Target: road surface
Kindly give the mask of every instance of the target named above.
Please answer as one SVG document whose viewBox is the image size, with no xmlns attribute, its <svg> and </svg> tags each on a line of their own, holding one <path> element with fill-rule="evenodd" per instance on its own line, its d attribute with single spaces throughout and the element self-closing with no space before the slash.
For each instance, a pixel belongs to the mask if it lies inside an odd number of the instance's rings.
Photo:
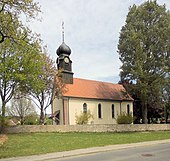
<svg viewBox="0 0 170 161">
<path fill-rule="evenodd" d="M 170 143 L 167 143 L 165 144 L 150 145 L 139 147 L 130 148 L 126 149 L 114 150 L 106 152 L 103 152 L 86 155 L 71 157 L 61 159 L 53 159 L 49 161 L 170 161 Z"/>
</svg>

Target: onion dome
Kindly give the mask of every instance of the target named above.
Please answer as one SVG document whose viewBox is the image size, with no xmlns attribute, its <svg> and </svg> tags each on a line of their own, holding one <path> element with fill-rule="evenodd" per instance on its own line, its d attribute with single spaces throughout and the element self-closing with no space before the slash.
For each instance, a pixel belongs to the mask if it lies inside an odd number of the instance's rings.
<svg viewBox="0 0 170 161">
<path fill-rule="evenodd" d="M 71 50 L 69 46 L 68 46 L 63 42 L 59 47 L 56 52 L 59 57 L 60 54 L 64 54 L 69 55 L 71 54 Z"/>
</svg>

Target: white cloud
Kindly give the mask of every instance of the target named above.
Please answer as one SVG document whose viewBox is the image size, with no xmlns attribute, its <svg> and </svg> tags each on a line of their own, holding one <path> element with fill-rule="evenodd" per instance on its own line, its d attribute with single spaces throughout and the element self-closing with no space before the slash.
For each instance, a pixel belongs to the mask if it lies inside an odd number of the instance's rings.
<svg viewBox="0 0 170 161">
<path fill-rule="evenodd" d="M 73 62 L 73 71 L 75 77 L 80 77 L 90 79 L 94 79 L 106 81 L 111 81 L 115 83 L 119 80 L 119 68 L 121 64 L 119 60 L 117 51 L 117 47 L 119 36 L 120 29 L 124 25 L 129 6 L 133 5 L 134 3 L 138 5 L 144 2 L 144 0 L 88 0 L 35 0 L 39 2 L 42 7 L 43 14 L 42 15 L 43 19 L 42 22 L 35 22 L 30 24 L 30 27 L 35 31 L 42 34 L 41 35 L 44 42 L 48 47 L 49 53 L 55 60 L 58 56 L 55 54 L 56 50 L 61 43 L 61 24 L 63 20 L 65 23 L 65 43 L 71 47 L 72 51 L 71 58 Z M 170 8 L 170 0 L 157 0 L 161 4 L 166 3 L 167 7 Z"/>
</svg>

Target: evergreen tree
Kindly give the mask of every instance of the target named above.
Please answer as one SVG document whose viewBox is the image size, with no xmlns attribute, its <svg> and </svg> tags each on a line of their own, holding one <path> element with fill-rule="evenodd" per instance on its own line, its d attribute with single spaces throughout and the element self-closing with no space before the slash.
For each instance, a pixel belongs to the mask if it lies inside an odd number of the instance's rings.
<svg viewBox="0 0 170 161">
<path fill-rule="evenodd" d="M 170 59 L 170 13 L 166 9 L 165 5 L 158 5 L 156 1 L 148 1 L 138 6 L 134 5 L 130 7 L 129 12 L 127 16 L 125 25 L 122 27 L 120 35 L 118 47 L 118 52 L 122 63 L 121 70 L 122 68 L 121 77 L 122 81 L 131 81 L 136 84 L 135 87 L 138 92 L 140 99 L 142 103 L 142 109 L 143 123 L 147 123 L 147 117 L 148 105 L 152 106 L 152 103 L 155 102 L 160 103 L 162 98 L 162 89 L 165 83 L 165 77 L 169 69 Z"/>
</svg>

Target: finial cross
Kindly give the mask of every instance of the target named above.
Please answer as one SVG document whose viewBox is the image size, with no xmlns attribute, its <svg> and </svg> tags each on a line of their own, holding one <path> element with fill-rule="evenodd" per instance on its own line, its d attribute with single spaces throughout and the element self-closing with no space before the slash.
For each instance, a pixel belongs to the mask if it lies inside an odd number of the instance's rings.
<svg viewBox="0 0 170 161">
<path fill-rule="evenodd" d="M 62 40 L 64 43 L 64 20 L 62 23 Z"/>
</svg>

